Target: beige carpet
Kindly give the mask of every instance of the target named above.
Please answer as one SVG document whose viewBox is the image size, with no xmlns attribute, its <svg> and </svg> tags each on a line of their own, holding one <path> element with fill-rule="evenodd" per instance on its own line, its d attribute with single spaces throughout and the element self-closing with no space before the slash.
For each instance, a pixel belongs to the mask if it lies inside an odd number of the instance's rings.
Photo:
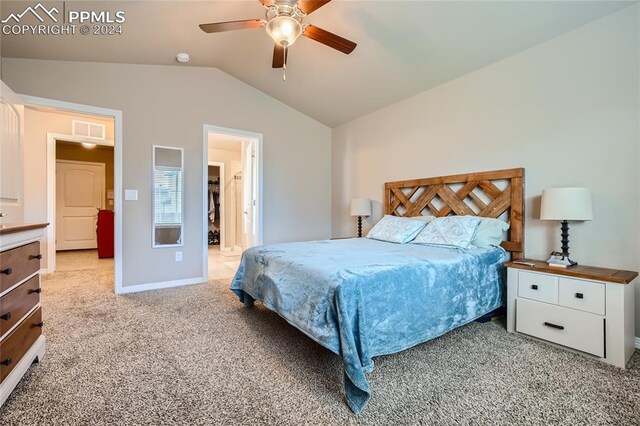
<svg viewBox="0 0 640 426">
<path fill-rule="evenodd" d="M 111 269 L 63 271 L 42 281 L 47 354 L 42 363 L 33 366 L 0 411 L 0 425 L 95 425 L 118 424 L 136 425 L 275 424 L 279 425 L 336 424 L 488 424 L 564 424 L 623 425 L 640 424 L 640 357 L 636 354 L 628 370 L 622 370 L 506 332 L 499 324 L 471 324 L 435 340 L 395 355 L 376 358 L 376 370 L 369 376 L 374 396 L 364 413 L 356 418 L 343 403 L 341 361 L 337 356 L 322 348 L 265 308 L 244 309 L 222 280 L 206 284 L 124 296 L 112 295 Z"/>
</svg>

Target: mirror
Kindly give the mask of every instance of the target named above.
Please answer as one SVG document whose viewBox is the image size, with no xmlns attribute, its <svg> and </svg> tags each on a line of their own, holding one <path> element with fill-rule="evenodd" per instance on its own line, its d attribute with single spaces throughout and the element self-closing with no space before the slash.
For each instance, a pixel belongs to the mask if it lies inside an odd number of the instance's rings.
<svg viewBox="0 0 640 426">
<path fill-rule="evenodd" d="M 153 248 L 179 246 L 183 246 L 183 205 L 184 191 L 183 168 L 183 149 L 153 145 L 153 244 Z"/>
</svg>

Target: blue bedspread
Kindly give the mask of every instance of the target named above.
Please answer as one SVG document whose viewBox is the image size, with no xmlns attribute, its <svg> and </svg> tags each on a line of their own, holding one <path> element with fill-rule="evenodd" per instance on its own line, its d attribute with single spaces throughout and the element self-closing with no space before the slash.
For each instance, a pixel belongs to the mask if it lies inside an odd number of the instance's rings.
<svg viewBox="0 0 640 426">
<path fill-rule="evenodd" d="M 365 375 L 374 369 L 372 357 L 398 352 L 441 335 L 479 317 L 503 304 L 505 251 L 500 248 L 476 248 L 467 250 L 408 244 L 394 244 L 362 238 L 281 244 L 251 248 L 244 253 L 238 270 L 230 287 L 244 301 L 245 293 L 260 301 L 317 342 L 342 357 L 344 363 L 346 400 L 350 408 L 357 414 L 361 412 L 370 398 L 371 392 Z"/>
</svg>

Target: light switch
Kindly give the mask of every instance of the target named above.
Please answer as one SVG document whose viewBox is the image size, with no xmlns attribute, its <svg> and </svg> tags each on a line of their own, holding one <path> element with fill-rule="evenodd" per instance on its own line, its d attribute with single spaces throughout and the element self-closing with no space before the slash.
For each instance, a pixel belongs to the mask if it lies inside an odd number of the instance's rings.
<svg viewBox="0 0 640 426">
<path fill-rule="evenodd" d="M 130 201 L 134 201 L 138 200 L 138 190 L 130 189 L 125 189 L 125 200 Z"/>
<path fill-rule="evenodd" d="M 114 199 L 114 190 L 110 189 L 112 190 L 107 190 L 107 198 L 110 199 Z"/>
</svg>

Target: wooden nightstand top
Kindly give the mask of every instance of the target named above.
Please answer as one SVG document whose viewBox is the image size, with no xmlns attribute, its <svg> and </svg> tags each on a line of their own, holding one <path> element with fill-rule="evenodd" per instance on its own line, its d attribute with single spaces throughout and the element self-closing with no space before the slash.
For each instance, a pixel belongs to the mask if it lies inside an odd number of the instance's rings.
<svg viewBox="0 0 640 426">
<path fill-rule="evenodd" d="M 534 264 L 534 266 L 525 265 L 511 262 L 507 262 L 504 266 L 512 268 L 534 271 L 559 275 L 603 281 L 622 284 L 629 284 L 638 276 L 637 272 L 582 265 L 577 265 L 565 268 L 555 267 L 549 266 L 546 261 L 527 259 L 521 259 L 524 261 L 529 262 Z"/>
</svg>

